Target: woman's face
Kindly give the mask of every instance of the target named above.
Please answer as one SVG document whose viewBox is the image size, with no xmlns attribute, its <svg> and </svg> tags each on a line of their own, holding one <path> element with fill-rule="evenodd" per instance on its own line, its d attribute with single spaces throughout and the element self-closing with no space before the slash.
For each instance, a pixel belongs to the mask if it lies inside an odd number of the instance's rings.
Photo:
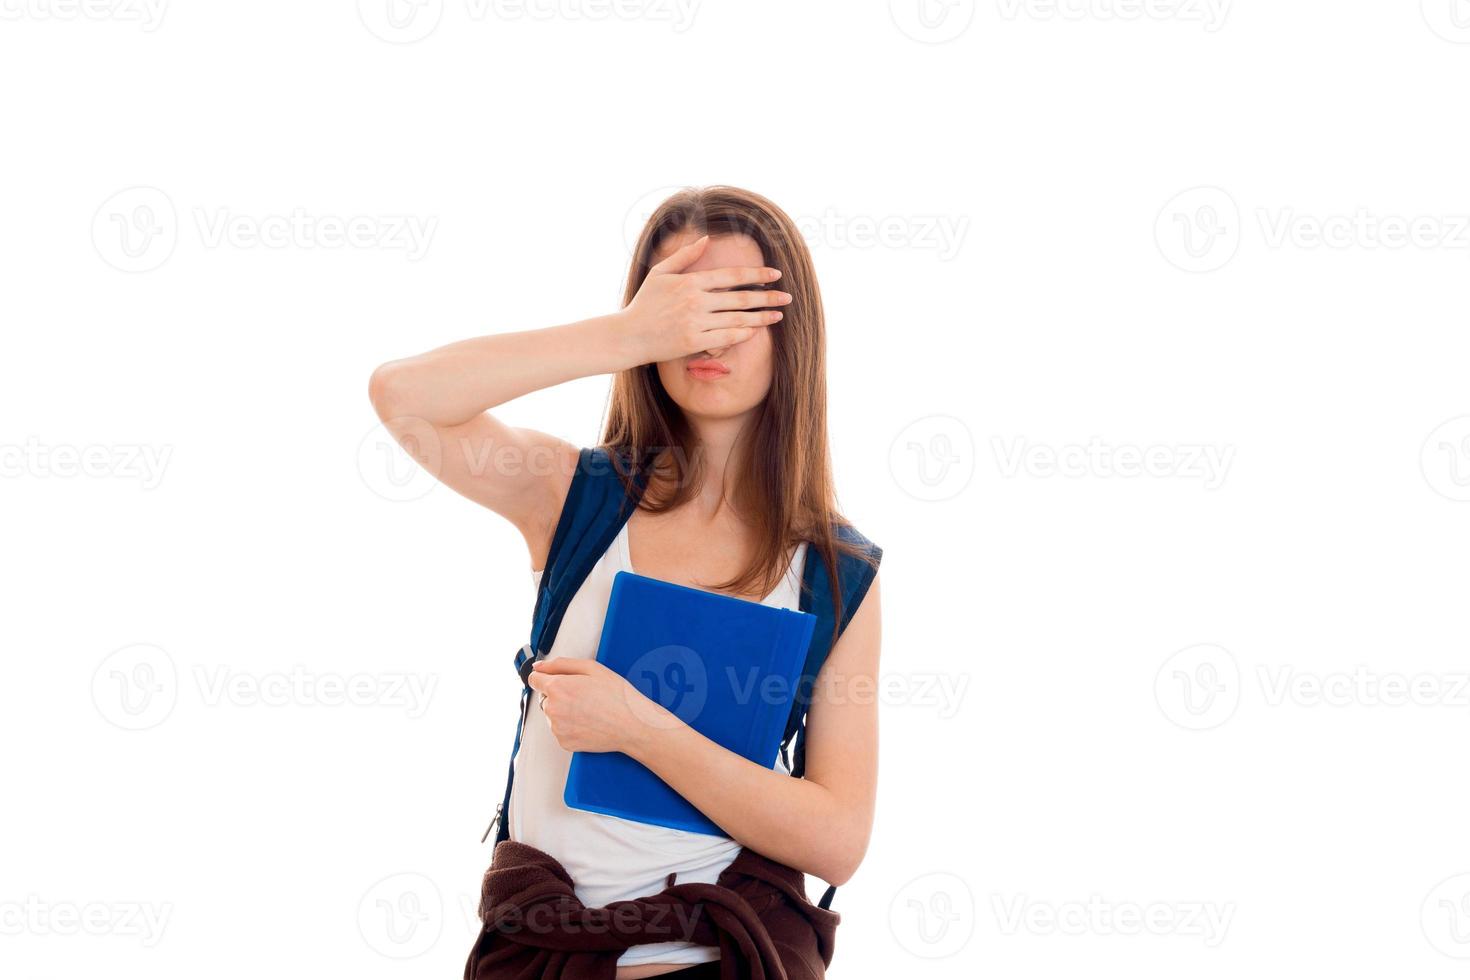
<svg viewBox="0 0 1470 980">
<path fill-rule="evenodd" d="M 752 411 L 765 399 L 771 385 L 773 366 L 771 327 L 757 327 L 749 340 L 730 346 L 703 351 L 687 357 L 658 363 L 657 370 L 665 390 L 690 419 L 718 420 L 736 418 Z M 762 267 L 767 264 L 759 246 L 749 236 L 733 234 L 712 238 L 701 257 L 685 271 L 692 272 L 731 267 Z M 654 262 L 660 261 L 676 250 L 700 237 L 698 233 L 685 231 L 671 235 L 655 253 Z"/>
</svg>

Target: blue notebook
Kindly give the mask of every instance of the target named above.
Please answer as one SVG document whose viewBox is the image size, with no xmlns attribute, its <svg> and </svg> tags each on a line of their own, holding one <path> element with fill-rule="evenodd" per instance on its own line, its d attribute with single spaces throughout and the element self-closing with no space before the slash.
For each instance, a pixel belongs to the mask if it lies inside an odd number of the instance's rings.
<svg viewBox="0 0 1470 980">
<path fill-rule="evenodd" d="M 628 679 L 642 694 L 659 703 L 709 739 L 764 767 L 773 767 L 807 653 L 816 616 L 690 588 L 624 571 L 615 576 L 596 660 Z M 571 807 L 690 832 L 726 836 L 716 825 L 647 768 L 623 753 L 573 753 L 563 799 Z"/>
</svg>

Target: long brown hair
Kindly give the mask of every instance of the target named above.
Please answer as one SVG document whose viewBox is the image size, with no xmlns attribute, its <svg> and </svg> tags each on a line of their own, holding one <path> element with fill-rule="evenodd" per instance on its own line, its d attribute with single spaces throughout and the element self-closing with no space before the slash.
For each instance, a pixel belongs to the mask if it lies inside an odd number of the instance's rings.
<svg viewBox="0 0 1470 980">
<path fill-rule="evenodd" d="M 829 454 L 826 420 L 825 322 L 811 254 L 793 222 L 778 206 L 760 195 L 727 185 L 685 189 L 668 198 L 650 216 L 638 238 L 622 299 L 625 306 L 634 299 L 665 240 L 683 231 L 715 236 L 746 235 L 759 246 L 766 264 L 783 272 L 777 287 L 793 295 L 778 326 L 771 328 L 773 375 L 770 389 L 736 450 L 733 483 L 726 491 L 737 514 L 755 530 L 756 548 L 748 568 L 717 588 L 743 595 L 767 595 L 778 586 L 797 544 L 806 540 L 825 564 L 834 584 L 838 553 L 865 554 L 836 535 L 836 528 L 848 523 L 838 512 Z M 665 390 L 653 363 L 619 372 L 614 381 L 602 443 L 653 478 L 638 506 L 655 513 L 670 510 L 694 497 L 703 478 L 702 455 L 684 415 Z M 837 623 L 841 624 L 840 588 L 833 588 Z"/>
</svg>

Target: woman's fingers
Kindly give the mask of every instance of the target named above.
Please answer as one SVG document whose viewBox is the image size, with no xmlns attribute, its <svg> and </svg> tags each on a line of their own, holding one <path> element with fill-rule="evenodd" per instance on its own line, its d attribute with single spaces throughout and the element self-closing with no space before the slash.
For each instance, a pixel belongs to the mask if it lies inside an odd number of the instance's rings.
<svg viewBox="0 0 1470 980">
<path fill-rule="evenodd" d="M 769 311 L 762 310 L 749 312 L 720 312 L 711 314 L 708 319 L 708 324 L 700 337 L 701 341 L 709 334 L 725 329 L 742 328 L 754 328 L 771 325 L 781 320 L 783 316 L 782 312 L 777 310 Z"/>
<path fill-rule="evenodd" d="M 705 290 L 726 289 L 739 286 L 768 283 L 780 278 L 781 274 L 778 270 L 766 267 L 727 267 L 690 273 L 698 287 Z"/>
<path fill-rule="evenodd" d="M 710 236 L 705 235 L 673 252 L 663 260 L 652 267 L 649 272 L 650 276 L 658 274 L 680 273 L 699 258 L 703 253 L 708 244 Z"/>
<path fill-rule="evenodd" d="M 749 340 L 755 333 L 755 328 L 747 327 L 735 327 L 707 331 L 701 334 L 701 343 L 707 344 L 706 350 L 718 350 L 724 348 L 731 347 Z"/>
<path fill-rule="evenodd" d="M 792 301 L 792 296 L 785 292 L 770 290 L 732 290 L 712 293 L 712 310 L 739 310 L 758 309 L 786 305 Z"/>
</svg>

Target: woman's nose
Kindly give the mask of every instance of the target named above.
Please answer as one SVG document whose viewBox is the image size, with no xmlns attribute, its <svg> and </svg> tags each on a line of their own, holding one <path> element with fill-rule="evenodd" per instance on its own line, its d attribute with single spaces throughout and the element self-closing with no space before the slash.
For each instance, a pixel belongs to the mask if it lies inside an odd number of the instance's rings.
<svg viewBox="0 0 1470 980">
<path fill-rule="evenodd" d="M 704 350 L 704 354 L 712 358 L 718 358 L 729 349 L 728 345 L 727 347 L 708 349 Z"/>
</svg>

